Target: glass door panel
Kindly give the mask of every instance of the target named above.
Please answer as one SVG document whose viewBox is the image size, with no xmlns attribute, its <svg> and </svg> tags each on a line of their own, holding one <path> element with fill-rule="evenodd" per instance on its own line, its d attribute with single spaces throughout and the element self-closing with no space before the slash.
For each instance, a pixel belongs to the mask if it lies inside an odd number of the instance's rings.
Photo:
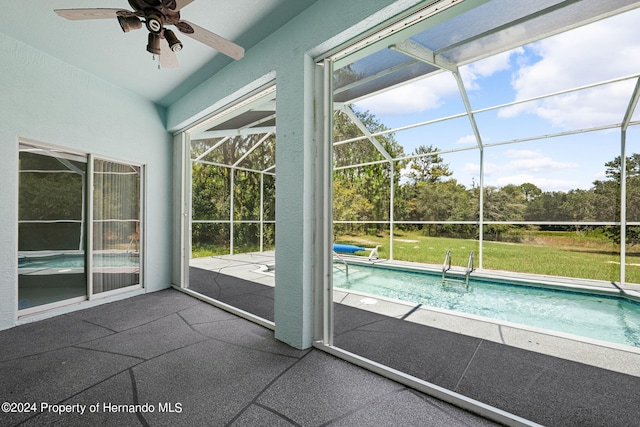
<svg viewBox="0 0 640 427">
<path fill-rule="evenodd" d="M 86 201 L 85 194 L 87 164 L 84 157 L 57 150 L 21 144 L 19 154 L 19 262 L 18 287 L 19 309 L 21 310 L 87 295 L 85 254 L 86 234 L 84 223 Z"/>
<path fill-rule="evenodd" d="M 93 245 L 92 249 L 93 293 L 96 294 L 140 284 L 140 230 L 141 206 L 140 202 L 141 168 L 137 166 L 98 159 L 94 161 L 93 224 Z"/>
</svg>

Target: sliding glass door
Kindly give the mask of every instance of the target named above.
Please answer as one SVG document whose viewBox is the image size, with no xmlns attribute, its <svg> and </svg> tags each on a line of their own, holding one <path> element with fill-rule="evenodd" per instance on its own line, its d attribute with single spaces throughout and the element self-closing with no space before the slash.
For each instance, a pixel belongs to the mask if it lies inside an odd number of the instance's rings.
<svg viewBox="0 0 640 427">
<path fill-rule="evenodd" d="M 140 193 L 141 183 L 139 166 L 97 159 L 93 163 L 93 190 L 92 247 L 93 293 L 96 294 L 135 285 L 140 283 L 140 218 L 141 214 Z"/>
<path fill-rule="evenodd" d="M 87 155 L 22 141 L 19 154 L 19 250 L 18 309 L 25 314 L 105 295 L 110 292 L 141 285 L 142 181 L 142 166 L 95 158 Z"/>
</svg>

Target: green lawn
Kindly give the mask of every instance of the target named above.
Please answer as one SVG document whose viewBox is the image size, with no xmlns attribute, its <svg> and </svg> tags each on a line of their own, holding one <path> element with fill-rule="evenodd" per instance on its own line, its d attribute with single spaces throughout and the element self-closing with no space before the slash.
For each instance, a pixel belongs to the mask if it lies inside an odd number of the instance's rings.
<svg viewBox="0 0 640 427">
<path fill-rule="evenodd" d="M 571 232 L 530 232 L 521 243 L 484 242 L 483 267 L 489 269 L 610 281 L 619 281 L 619 258 L 616 254 L 618 246 L 605 237 L 583 235 Z M 478 266 L 478 244 L 477 240 L 425 236 L 418 232 L 396 232 L 394 236 L 394 259 L 442 265 L 447 249 L 452 251 L 452 265 L 466 267 L 470 251 L 475 251 L 476 267 Z M 388 235 L 338 235 L 334 241 L 369 247 L 380 245 L 380 257 L 389 258 L 389 242 Z M 627 259 L 626 282 L 640 283 L 640 257 L 635 246 L 628 254 Z"/>
<path fill-rule="evenodd" d="M 619 282 L 619 265 L 618 246 L 603 236 L 589 235 L 572 232 L 552 232 L 532 231 L 526 235 L 522 243 L 484 242 L 483 268 L 528 273 L 591 279 Z M 466 267 L 470 251 L 475 251 L 476 267 L 478 267 L 478 244 L 477 240 L 425 236 L 419 231 L 412 232 L 396 232 L 394 236 L 394 259 L 408 261 L 442 265 L 446 251 L 452 250 L 452 265 Z M 388 233 L 376 235 L 362 234 L 336 236 L 335 241 L 367 247 L 381 245 L 379 252 L 381 258 L 389 258 L 389 244 Z M 627 258 L 626 283 L 640 283 L 640 247 L 629 247 Z M 198 257 L 229 254 L 229 247 L 208 245 L 202 246 L 194 245 L 191 256 Z M 259 246 L 234 247 L 236 253 L 259 251 Z"/>
<path fill-rule="evenodd" d="M 222 245 L 204 244 L 198 244 L 194 243 L 192 246 L 192 258 L 206 257 L 210 256 L 225 255 L 229 254 L 229 245 L 220 246 Z M 257 243 L 252 245 L 243 245 L 234 247 L 234 253 L 240 253 L 257 252 L 261 249 Z M 264 251 L 276 249 L 274 247 L 267 247 L 265 244 Z"/>
</svg>

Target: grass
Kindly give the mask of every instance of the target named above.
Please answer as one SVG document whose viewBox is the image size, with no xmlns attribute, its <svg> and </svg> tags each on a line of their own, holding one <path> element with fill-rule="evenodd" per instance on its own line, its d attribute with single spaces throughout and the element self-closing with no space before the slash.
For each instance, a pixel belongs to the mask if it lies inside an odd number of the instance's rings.
<svg viewBox="0 0 640 427">
<path fill-rule="evenodd" d="M 192 245 L 192 258 L 196 258 L 223 255 L 228 255 L 230 247 L 226 245 L 200 244 L 194 243 Z M 234 253 L 240 253 L 257 252 L 261 250 L 258 244 L 247 244 L 243 245 L 234 245 Z M 265 244 L 264 250 L 272 250 L 276 247 L 267 247 Z"/>
<path fill-rule="evenodd" d="M 618 254 L 619 247 L 604 236 L 572 232 L 544 231 L 530 231 L 520 243 L 511 243 L 484 241 L 483 268 L 507 271 L 620 282 L 620 258 Z M 440 265 L 443 263 L 446 250 L 452 250 L 452 265 L 466 267 L 470 250 L 475 252 L 477 268 L 479 247 L 478 240 L 468 239 L 424 236 L 419 230 L 411 232 L 395 232 L 394 237 L 394 259 Z M 336 236 L 335 242 L 353 244 L 366 247 L 381 245 L 379 252 L 381 258 L 389 258 L 389 238 L 387 233 L 377 235 L 363 234 L 351 235 L 345 234 Z M 640 283 L 640 246 L 628 247 L 627 256 L 626 283 Z M 193 258 L 229 254 L 229 246 L 200 245 L 194 244 L 192 250 Z M 259 251 L 259 245 L 235 245 L 234 253 Z"/>
<path fill-rule="evenodd" d="M 620 258 L 617 252 L 619 247 L 605 237 L 571 232 L 545 232 L 531 231 L 521 243 L 509 243 L 484 241 L 483 268 L 527 273 L 570 277 L 619 282 Z M 447 250 L 451 250 L 453 265 L 466 267 L 470 250 L 475 252 L 477 267 L 479 245 L 477 240 L 425 236 L 419 231 L 394 233 L 394 259 L 442 265 Z M 389 239 L 387 234 L 371 235 L 336 235 L 336 242 L 352 244 L 369 247 L 381 245 L 379 252 L 381 257 L 389 258 Z M 640 258 L 637 247 L 631 247 L 627 254 L 626 282 L 640 283 Z"/>
</svg>

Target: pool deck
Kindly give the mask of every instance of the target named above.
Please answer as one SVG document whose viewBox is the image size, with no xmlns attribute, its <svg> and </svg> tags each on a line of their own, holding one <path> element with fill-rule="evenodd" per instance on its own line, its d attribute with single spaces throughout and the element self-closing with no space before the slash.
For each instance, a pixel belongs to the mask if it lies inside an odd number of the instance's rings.
<svg viewBox="0 0 640 427">
<path fill-rule="evenodd" d="M 563 427 L 593 425 L 621 426 L 636 425 L 640 415 L 640 407 L 637 403 L 637 391 L 640 387 L 640 352 L 634 347 L 612 345 L 543 331 L 533 331 L 499 322 L 476 319 L 447 312 L 337 289 L 334 293 L 334 346 L 434 385 L 484 403 L 542 425 Z M 232 256 L 210 257 L 192 260 L 190 268 L 190 290 L 273 321 L 274 273 L 266 267 L 275 265 L 273 253 L 255 253 Z"/>
<path fill-rule="evenodd" d="M 190 426 L 221 426 L 244 427 L 269 426 L 349 426 L 434 425 L 458 427 L 478 426 L 493 427 L 495 423 L 435 399 L 315 349 L 298 350 L 277 341 L 269 330 L 173 289 L 167 289 L 85 309 L 0 331 L 0 394 L 4 408 L 0 413 L 0 426 Z"/>
<path fill-rule="evenodd" d="M 340 289 L 334 289 L 334 301 L 340 304 L 414 323 L 487 340 L 502 344 L 640 377 L 640 348 L 599 341 L 583 337 L 510 323 L 467 314 L 458 313 L 407 302 Z M 192 259 L 190 265 L 197 268 L 222 273 L 250 282 L 274 287 L 275 277 L 271 268 L 275 265 L 275 252 L 267 252 L 220 256 Z M 502 272 L 477 270 L 472 273 L 475 278 L 499 278 L 505 280 L 542 283 L 550 286 L 559 285 L 570 288 L 586 288 L 590 291 L 612 293 L 621 291 L 616 284 L 597 281 Z M 424 265 L 409 262 L 382 260 L 367 261 L 366 257 L 355 257 L 343 256 L 347 261 L 413 269 L 425 269 Z M 626 285 L 623 292 L 640 300 L 640 285 Z M 257 314 L 271 321 L 274 317 L 261 308 Z M 437 272 L 442 266 L 426 266 L 426 269 Z M 465 272 L 454 267 L 452 272 L 460 274 Z M 240 308 L 251 310 L 247 305 Z"/>
</svg>

